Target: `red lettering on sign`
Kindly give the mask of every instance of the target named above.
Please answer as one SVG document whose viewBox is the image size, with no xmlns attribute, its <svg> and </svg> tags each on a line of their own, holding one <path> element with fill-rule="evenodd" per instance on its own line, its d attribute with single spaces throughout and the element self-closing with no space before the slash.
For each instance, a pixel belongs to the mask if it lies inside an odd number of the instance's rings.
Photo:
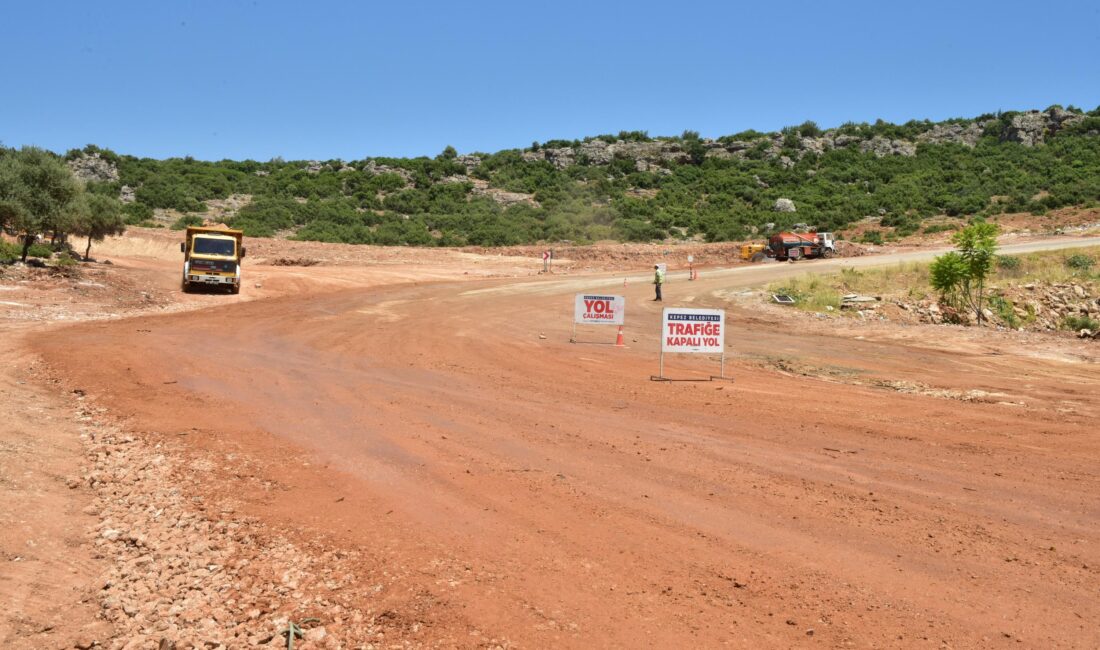
<svg viewBox="0 0 1100 650">
<path fill-rule="evenodd" d="M 588 314 L 594 313 L 601 314 L 613 311 L 612 306 L 610 301 L 602 300 L 584 300 L 585 309 Z"/>
</svg>

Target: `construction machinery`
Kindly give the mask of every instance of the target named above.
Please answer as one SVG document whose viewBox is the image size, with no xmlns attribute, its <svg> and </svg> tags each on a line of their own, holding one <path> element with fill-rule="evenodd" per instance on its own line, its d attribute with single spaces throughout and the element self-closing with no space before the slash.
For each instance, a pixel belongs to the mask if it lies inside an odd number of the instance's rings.
<svg viewBox="0 0 1100 650">
<path fill-rule="evenodd" d="M 740 258 L 744 261 L 759 262 L 765 260 L 765 255 L 764 251 L 767 245 L 758 243 L 749 243 L 747 244 L 743 244 L 740 248 Z"/>
<path fill-rule="evenodd" d="M 181 288 L 185 293 L 196 286 L 204 286 L 228 289 L 230 293 L 236 294 L 240 292 L 241 280 L 240 262 L 245 255 L 242 231 L 224 228 L 202 227 L 187 227 L 185 241 L 180 244 L 181 252 L 185 254 Z"/>
<path fill-rule="evenodd" d="M 831 257 L 836 254 L 835 241 L 832 234 L 827 232 L 819 233 L 813 232 L 805 233 L 782 232 L 772 236 L 769 240 L 767 247 L 764 251 L 765 255 L 780 261 L 794 261 L 800 259 L 825 258 Z"/>
</svg>

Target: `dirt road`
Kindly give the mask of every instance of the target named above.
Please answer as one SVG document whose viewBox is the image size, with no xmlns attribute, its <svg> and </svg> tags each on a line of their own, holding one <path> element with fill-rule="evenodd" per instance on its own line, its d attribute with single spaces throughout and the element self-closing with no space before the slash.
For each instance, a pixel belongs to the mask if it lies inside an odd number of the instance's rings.
<svg viewBox="0 0 1100 650">
<path fill-rule="evenodd" d="M 387 644 L 552 647 L 891 647 L 1095 647 L 1100 645 L 1100 442 L 1096 437 L 1100 369 L 1093 358 L 1035 353 L 1025 345 L 982 343 L 944 327 L 908 340 L 799 332 L 734 309 L 729 315 L 729 382 L 660 383 L 648 381 L 656 368 L 660 312 L 642 275 L 627 275 L 628 347 L 615 349 L 611 329 L 581 331 L 590 344 L 568 344 L 573 292 L 623 286 L 620 276 L 415 283 L 278 297 L 176 314 L 83 324 L 32 338 L 30 344 L 68 384 L 94 397 L 121 425 L 168 452 L 196 460 L 195 497 L 258 521 L 296 544 L 359 554 L 355 581 L 374 587 L 356 603 L 380 624 Z M 710 271 L 691 284 L 671 275 L 665 305 L 727 306 L 722 293 L 791 272 L 888 262 L 878 257 L 836 262 Z M 713 370 L 714 359 L 678 359 L 669 362 L 669 375 L 693 377 Z M 889 389 L 904 382 L 942 389 L 949 396 L 980 388 L 983 398 L 971 401 Z M 836 372 L 813 376 L 777 371 L 763 362 L 780 358 Z"/>
</svg>

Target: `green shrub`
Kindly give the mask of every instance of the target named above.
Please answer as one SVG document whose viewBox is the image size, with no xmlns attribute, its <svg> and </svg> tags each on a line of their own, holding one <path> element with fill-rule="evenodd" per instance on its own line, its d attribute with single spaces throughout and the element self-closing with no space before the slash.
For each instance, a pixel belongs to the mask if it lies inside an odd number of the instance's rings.
<svg viewBox="0 0 1100 650">
<path fill-rule="evenodd" d="M 47 243 L 33 243 L 28 250 L 28 257 L 45 258 L 50 258 L 54 252 Z"/>
<path fill-rule="evenodd" d="M 1075 254 L 1066 258 L 1065 263 L 1066 267 L 1078 271 L 1088 271 L 1094 266 L 1095 262 L 1090 256 L 1082 254 Z"/>
<path fill-rule="evenodd" d="M 126 224 L 131 225 L 137 225 L 153 219 L 154 213 L 154 209 L 142 203 L 135 202 L 124 205 L 122 210 Z"/>
<path fill-rule="evenodd" d="M 877 230 L 868 230 L 862 234 L 859 240 L 859 242 L 877 245 L 883 245 L 883 236 L 881 231 Z"/>
<path fill-rule="evenodd" d="M 205 223 L 203 218 L 193 215 L 185 215 L 176 220 L 170 227 L 173 230 L 182 230 L 188 227 L 201 226 Z"/>
<path fill-rule="evenodd" d="M 1078 331 L 1084 329 L 1095 331 L 1100 330 L 1100 322 L 1087 316 L 1079 315 L 1069 315 L 1064 318 L 1061 324 L 1063 329 Z"/>
<path fill-rule="evenodd" d="M 22 255 L 22 246 L 18 243 L 12 243 L 4 241 L 0 241 L 0 263 L 10 263 L 20 259 Z M 45 243 L 33 243 L 28 250 L 28 257 L 44 258 L 47 259 L 51 257 L 54 251 Z"/>
<path fill-rule="evenodd" d="M 1006 325 L 1014 329 L 1020 327 L 1020 319 L 1015 313 L 1013 303 L 1000 296 L 991 296 L 988 301 L 991 311 L 997 314 Z"/>
<path fill-rule="evenodd" d="M 925 234 L 936 234 L 942 232 L 952 231 L 958 228 L 956 226 L 949 224 L 934 224 L 925 227 L 922 232 Z"/>
<path fill-rule="evenodd" d="M 21 253 L 21 247 L 16 244 L 1 240 L 0 241 L 0 263 L 8 264 L 20 259 Z"/>
<path fill-rule="evenodd" d="M 1010 271 L 1018 269 L 1022 263 L 1018 257 L 1007 255 L 998 255 L 996 258 L 996 262 L 999 269 Z"/>
</svg>

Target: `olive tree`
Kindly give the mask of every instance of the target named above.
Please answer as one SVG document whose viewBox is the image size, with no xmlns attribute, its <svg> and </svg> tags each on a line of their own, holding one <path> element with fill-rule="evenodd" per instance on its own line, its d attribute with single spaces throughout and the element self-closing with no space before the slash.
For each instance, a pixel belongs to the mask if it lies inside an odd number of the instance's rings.
<svg viewBox="0 0 1100 650">
<path fill-rule="evenodd" d="M 0 154 L 0 221 L 7 232 L 21 238 L 23 242 L 21 259 L 25 262 L 30 247 L 37 235 L 51 230 L 64 231 L 63 225 L 70 214 L 74 200 L 83 190 L 66 165 L 55 156 L 37 147 L 24 147 L 19 150 L 6 150 Z"/>
<path fill-rule="evenodd" d="M 89 259 L 91 246 L 93 241 L 101 241 L 108 236 L 122 234 L 125 230 L 125 222 L 120 202 L 114 198 L 99 194 L 85 193 L 74 204 L 73 209 L 72 234 L 87 237 L 87 242 L 84 258 Z"/>
</svg>

